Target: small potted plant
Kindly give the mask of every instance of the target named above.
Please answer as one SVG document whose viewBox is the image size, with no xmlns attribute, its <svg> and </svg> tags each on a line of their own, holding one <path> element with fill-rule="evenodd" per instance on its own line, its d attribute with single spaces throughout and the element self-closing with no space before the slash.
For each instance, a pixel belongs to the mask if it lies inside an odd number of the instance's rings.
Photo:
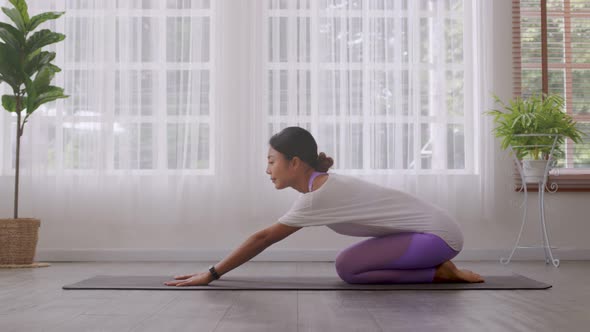
<svg viewBox="0 0 590 332">
<path fill-rule="evenodd" d="M 526 182 L 537 182 L 545 180 L 546 172 L 552 165 L 546 163 L 551 163 L 564 155 L 563 146 L 567 137 L 576 143 L 580 143 L 584 134 L 579 128 L 571 116 L 564 112 L 564 99 L 560 95 L 551 94 L 549 95 L 532 95 L 525 98 L 517 97 L 505 104 L 495 95 L 496 104 L 501 106 L 501 109 L 496 109 L 486 112 L 493 116 L 495 125 L 494 132 L 495 136 L 501 139 L 501 149 L 507 149 L 511 147 L 518 160 L 522 162 Z M 553 148 L 553 156 L 549 155 Z"/>
<path fill-rule="evenodd" d="M 18 218 L 18 199 L 21 138 L 23 134 L 24 127 L 30 117 L 41 105 L 58 99 L 67 97 L 62 88 L 49 84 L 54 76 L 61 69 L 52 63 L 56 56 L 55 52 L 42 51 L 43 47 L 64 40 L 65 35 L 47 29 L 35 30 L 44 22 L 59 18 L 64 12 L 47 12 L 30 17 L 26 0 L 10 0 L 12 8 L 2 7 L 2 11 L 14 24 L 0 22 L 0 84 L 5 83 L 11 88 L 12 94 L 3 95 L 1 99 L 3 108 L 12 114 L 16 116 L 16 161 L 14 195 L 14 214 L 12 219 L 0 219 L 0 266 L 8 266 L 15 267 L 32 265 L 36 249 L 40 220 L 32 218 Z"/>
</svg>

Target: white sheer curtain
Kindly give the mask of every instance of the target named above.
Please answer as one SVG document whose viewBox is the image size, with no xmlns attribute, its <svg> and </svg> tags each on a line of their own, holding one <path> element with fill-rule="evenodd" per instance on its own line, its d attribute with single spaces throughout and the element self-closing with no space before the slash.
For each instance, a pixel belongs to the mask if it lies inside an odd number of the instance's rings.
<svg viewBox="0 0 590 332">
<path fill-rule="evenodd" d="M 214 91 L 215 60 L 212 56 L 215 41 L 211 34 L 214 9 L 210 1 L 55 0 L 30 2 L 29 9 L 32 14 L 44 11 L 66 11 L 66 15 L 48 26 L 53 29 L 65 33 L 67 37 L 65 41 L 52 47 L 57 53 L 56 64 L 64 70 L 56 77 L 56 84 L 64 87 L 70 98 L 47 105 L 37 111 L 25 128 L 22 155 L 22 193 L 21 216 L 33 215 L 65 225 L 75 223 L 74 227 L 105 224 L 144 224 L 181 223 L 204 216 L 209 220 L 225 214 L 210 202 L 231 195 L 219 192 L 220 184 L 212 175 L 216 174 L 215 109 Z M 14 167 L 14 137 L 15 119 L 2 112 L 2 197 L 11 198 Z M 8 211 L 8 204 L 3 205 L 3 211 Z"/>
<path fill-rule="evenodd" d="M 269 134 L 289 125 L 296 124 L 308 128 L 315 135 L 322 150 L 335 157 L 335 171 L 356 174 L 379 183 L 411 191 L 466 218 L 475 216 L 492 197 L 484 197 L 483 193 L 492 189 L 487 167 L 493 164 L 493 144 L 489 134 L 489 121 L 480 115 L 489 107 L 489 90 L 488 43 L 491 43 L 490 20 L 485 16 L 492 4 L 483 1 L 441 0 L 406 1 L 402 0 L 350 0 L 288 1 L 272 0 L 268 2 L 265 29 L 268 53 L 266 65 L 268 76 L 267 86 Z"/>
<path fill-rule="evenodd" d="M 62 71 L 55 80 L 71 97 L 38 110 L 26 126 L 22 150 L 21 216 L 37 216 L 54 227 L 44 230 L 70 248 L 113 246 L 123 247 L 147 228 L 169 238 L 156 247 L 191 246 L 194 238 L 211 246 L 218 231 L 231 228 L 245 232 L 273 221 L 290 206 L 296 192 L 276 192 L 264 174 L 268 136 L 288 125 L 304 125 L 316 136 L 320 149 L 336 158 L 335 171 L 354 174 L 379 183 L 416 193 L 466 220 L 480 215 L 484 193 L 490 193 L 493 142 L 482 112 L 488 109 L 490 72 L 487 61 L 490 39 L 489 1 L 431 0 L 412 1 L 396 0 L 306 1 L 302 0 L 208 1 L 51 0 L 30 2 L 30 11 L 64 10 L 68 13 L 50 27 L 67 35 L 66 41 L 54 47 Z M 0 117 L 0 214 L 10 215 L 14 166 L 14 118 L 3 111 Z M 64 229 L 76 232 L 78 238 L 60 236 Z M 94 239 L 111 235 L 110 243 Z M 176 227 L 174 232 L 163 226 Z"/>
</svg>

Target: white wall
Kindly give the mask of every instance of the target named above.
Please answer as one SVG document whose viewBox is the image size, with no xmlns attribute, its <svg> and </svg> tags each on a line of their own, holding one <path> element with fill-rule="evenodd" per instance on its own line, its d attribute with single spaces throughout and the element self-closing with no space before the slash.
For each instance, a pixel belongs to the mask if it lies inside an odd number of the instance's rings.
<svg viewBox="0 0 590 332">
<path fill-rule="evenodd" d="M 95 227 L 79 226 L 73 220 L 44 222 L 41 228 L 37 260 L 122 260 L 126 259 L 147 260 L 217 260 L 255 231 L 271 223 L 287 209 L 296 195 L 293 191 L 282 191 L 277 195 L 278 199 L 255 219 L 218 220 L 196 226 L 190 223 L 166 224 L 133 226 L 117 224 L 116 220 L 104 220 L 94 223 Z M 515 202 L 522 198 L 522 194 L 516 193 L 511 189 L 511 160 L 504 156 L 496 161 L 495 216 L 489 219 L 483 217 L 479 220 L 459 220 L 465 234 L 465 248 L 459 259 L 496 259 L 511 248 L 520 226 L 521 211 Z M 558 193 L 547 196 L 546 203 L 551 239 L 562 259 L 590 259 L 590 243 L 584 235 L 590 234 L 590 221 L 585 203 L 590 202 L 590 193 Z M 339 249 L 358 240 L 336 234 L 325 228 L 304 229 L 271 248 L 258 258 L 282 260 L 328 260 L 333 258 Z M 493 91 L 504 99 L 511 96 L 512 67 L 511 60 L 511 0 L 494 0 L 494 64 Z M 536 195 L 531 195 L 531 218 L 524 239 L 528 244 L 540 242 L 539 224 L 534 217 L 538 216 L 535 203 Z M 10 211 L 10 200 L 1 199 L 0 211 Z M 520 257 L 542 257 L 542 252 L 531 253 L 521 252 Z M 270 188 L 258 193 L 263 200 Z"/>
</svg>

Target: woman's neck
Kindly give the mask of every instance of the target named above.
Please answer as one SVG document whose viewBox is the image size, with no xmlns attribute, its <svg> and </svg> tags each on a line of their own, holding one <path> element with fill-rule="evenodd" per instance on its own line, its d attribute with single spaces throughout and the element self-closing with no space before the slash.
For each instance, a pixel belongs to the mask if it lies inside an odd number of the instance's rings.
<svg viewBox="0 0 590 332">
<path fill-rule="evenodd" d="M 296 190 L 302 193 L 306 193 L 310 192 L 309 187 L 310 181 L 312 177 L 316 171 L 313 169 L 309 169 L 311 170 L 306 171 L 304 175 L 296 181 L 297 183 L 291 187 Z M 317 189 L 326 181 L 324 176 L 325 172 L 317 172 L 322 174 L 315 177 L 312 184 L 317 184 L 314 186 L 312 186 L 312 190 Z"/>
</svg>

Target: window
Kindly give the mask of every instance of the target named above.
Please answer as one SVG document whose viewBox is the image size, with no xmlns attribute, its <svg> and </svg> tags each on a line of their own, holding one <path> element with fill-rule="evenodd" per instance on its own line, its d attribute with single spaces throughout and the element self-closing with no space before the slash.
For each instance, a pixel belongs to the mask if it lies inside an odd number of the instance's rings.
<svg viewBox="0 0 590 332">
<path fill-rule="evenodd" d="M 263 78 L 251 83 L 262 86 L 264 105 L 265 119 L 253 125 L 254 133 L 261 127 L 269 135 L 288 125 L 300 125 L 311 130 L 323 150 L 335 158 L 337 169 L 372 172 L 479 174 L 480 139 L 477 133 L 480 128 L 478 109 L 482 109 L 477 36 L 478 23 L 474 2 L 458 0 L 260 0 L 256 2 L 190 0 L 126 0 L 100 1 L 67 0 L 31 3 L 31 11 L 66 10 L 67 14 L 50 27 L 67 35 L 65 42 L 52 46 L 58 53 L 57 64 L 64 69 L 56 78 L 56 84 L 64 87 L 70 98 L 45 106 L 35 115 L 47 117 L 44 121 L 31 121 L 34 131 L 43 133 L 48 168 L 52 170 L 164 171 L 189 170 L 202 174 L 214 173 L 216 145 L 214 120 L 220 116 L 215 107 L 215 81 L 224 82 L 225 74 L 215 70 L 216 55 L 224 61 L 240 62 L 240 56 L 216 54 L 214 30 L 228 43 L 241 44 L 233 22 L 219 20 L 224 26 L 215 27 L 215 17 L 225 17 L 215 8 L 255 8 L 244 22 L 263 22 L 262 29 L 243 43 L 254 45 L 237 49 L 255 51 L 254 60 L 263 59 Z M 14 152 L 4 149 L 4 170 L 14 161 Z M 36 163 L 44 163 L 41 157 L 36 157 Z M 6 135 L 7 144 L 15 139 Z"/>
<path fill-rule="evenodd" d="M 35 115 L 45 117 L 41 124 L 32 121 L 33 126 L 48 124 L 48 128 L 27 128 L 31 130 L 47 130 L 47 167 L 52 170 L 108 170 L 114 172 L 121 170 L 147 171 L 154 170 L 189 170 L 199 173 L 210 173 L 214 164 L 212 127 L 214 116 L 211 83 L 214 72 L 211 51 L 213 41 L 211 37 L 213 10 L 210 1 L 169 0 L 165 1 L 145 0 L 88 1 L 80 0 L 69 0 L 62 2 L 30 3 L 30 13 L 65 9 L 67 14 L 58 20 L 47 23 L 51 29 L 65 33 L 67 40 L 48 48 L 58 54 L 56 64 L 64 70 L 56 76 L 57 84 L 64 87 L 69 98 L 42 106 Z M 15 150 L 13 146 L 11 161 L 14 168 Z M 16 119 L 11 127 L 16 128 Z"/>
<path fill-rule="evenodd" d="M 442 170 L 461 173 L 475 173 L 473 123 L 474 117 L 471 111 L 467 111 L 474 90 L 470 80 L 472 54 L 469 49 L 469 5 L 460 0 L 435 1 L 431 0 L 412 1 L 402 0 L 355 0 L 289 1 L 267 0 L 265 32 L 267 55 L 266 69 L 267 74 L 266 93 L 269 135 L 288 125 L 299 125 L 310 129 L 329 155 L 334 156 L 336 168 L 347 170 L 434 172 Z"/>
<path fill-rule="evenodd" d="M 573 191 L 590 189 L 590 45 L 590 4 L 584 0 L 513 0 L 513 14 L 517 23 L 513 26 L 514 44 L 514 95 L 523 95 L 542 92 L 558 93 L 564 96 L 566 103 L 566 112 L 572 115 L 586 135 L 582 144 L 575 144 L 568 140 L 566 143 L 565 156 L 558 164 L 558 168 L 552 171 L 552 181 L 556 181 L 561 190 Z M 546 4 L 547 34 L 547 56 L 543 58 L 542 49 L 543 43 L 541 22 L 542 16 L 541 5 Z M 547 67 L 547 77 L 542 76 L 544 62 Z"/>
<path fill-rule="evenodd" d="M 582 144 L 574 144 L 570 141 L 566 142 L 565 157 L 557 163 L 559 168 L 553 171 L 552 179 L 564 190 L 583 190 L 590 189 L 590 44 L 590 3 L 585 0 L 513 0 L 513 14 L 517 23 L 513 26 L 514 44 L 514 72 L 515 80 L 514 91 L 515 95 L 526 95 L 542 92 L 558 93 L 564 96 L 566 103 L 566 112 L 572 115 L 587 135 Z M 541 7 L 546 2 L 547 36 L 547 57 L 542 56 L 543 37 L 541 21 L 542 17 Z M 547 64 L 548 76 L 543 78 L 542 71 L 543 62 Z M 547 91 L 542 88 L 545 79 Z"/>
<path fill-rule="evenodd" d="M 291 193 L 277 196 L 265 173 L 268 137 L 287 125 L 301 125 L 311 130 L 321 150 L 334 158 L 336 171 L 409 192 L 440 206 L 459 218 L 477 221 L 483 207 L 491 202 L 493 180 L 494 137 L 483 111 L 493 105 L 489 91 L 492 51 L 490 1 L 428 0 L 50 0 L 29 2 L 31 12 L 63 9 L 67 13 L 50 27 L 67 35 L 66 40 L 54 46 L 62 72 L 56 75 L 55 85 L 62 86 L 70 97 L 38 110 L 26 128 L 21 153 L 23 183 L 35 183 L 31 195 L 48 198 L 36 206 L 61 220 L 71 218 L 93 224 L 103 222 L 94 211 L 111 210 L 109 220 L 134 225 L 159 225 L 165 223 L 205 223 L 270 215 L 288 206 Z M 14 173 L 14 132 L 9 134 L 12 116 L 5 111 L 0 117 L 0 178 L 9 179 Z M 223 204 L 231 200 L 232 209 Z"/>
</svg>

